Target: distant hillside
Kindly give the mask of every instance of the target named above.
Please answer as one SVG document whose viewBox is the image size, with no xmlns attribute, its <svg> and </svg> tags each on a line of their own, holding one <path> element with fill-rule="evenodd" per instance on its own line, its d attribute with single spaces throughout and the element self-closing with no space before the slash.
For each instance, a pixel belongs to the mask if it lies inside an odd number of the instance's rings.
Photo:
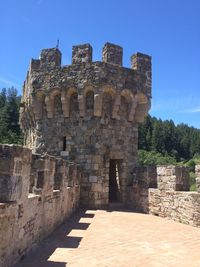
<svg viewBox="0 0 200 267">
<path fill-rule="evenodd" d="M 154 117 L 148 115 L 145 120 L 143 124 L 140 125 L 139 130 L 139 150 L 152 151 L 159 153 L 164 156 L 169 156 L 173 157 L 177 161 L 181 161 L 190 159 L 196 156 L 200 155 L 200 130 L 193 127 L 190 127 L 186 124 L 180 124 L 176 126 L 172 120 L 167 120 L 163 121 Z"/>
</svg>

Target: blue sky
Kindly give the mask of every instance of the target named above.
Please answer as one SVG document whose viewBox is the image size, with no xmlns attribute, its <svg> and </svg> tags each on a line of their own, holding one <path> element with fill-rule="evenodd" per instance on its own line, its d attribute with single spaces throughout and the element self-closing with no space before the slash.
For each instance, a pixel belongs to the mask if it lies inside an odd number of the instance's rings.
<svg viewBox="0 0 200 267">
<path fill-rule="evenodd" d="M 62 53 L 62 65 L 71 63 L 71 49 L 72 45 L 90 42 L 93 47 L 93 60 L 101 60 L 101 53 L 104 43 L 108 41 L 123 46 L 124 52 L 123 65 L 130 67 L 130 56 L 138 51 L 151 55 L 153 63 L 153 71 L 152 106 L 150 114 L 163 119 L 173 119 L 177 124 L 182 122 L 200 128 L 200 6 L 199 0 L 112 0 L 35 0 L 1 0 L 0 5 L 1 12 L 0 21 L 0 88 L 14 86 L 21 92 L 22 86 L 31 58 L 39 58 L 40 49 L 54 47 L 58 38 L 60 42 L 60 49 Z"/>
</svg>

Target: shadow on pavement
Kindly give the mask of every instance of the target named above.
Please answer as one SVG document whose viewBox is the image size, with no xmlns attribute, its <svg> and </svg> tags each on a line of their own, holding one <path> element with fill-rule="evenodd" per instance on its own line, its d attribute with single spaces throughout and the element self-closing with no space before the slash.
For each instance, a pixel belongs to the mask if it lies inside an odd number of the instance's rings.
<svg viewBox="0 0 200 267">
<path fill-rule="evenodd" d="M 48 261 L 49 257 L 53 254 L 56 249 L 61 248 L 74 248 L 74 249 L 78 247 L 83 237 L 72 236 L 68 236 L 71 231 L 76 229 L 85 230 L 89 227 L 90 223 L 79 222 L 81 218 L 94 218 L 94 213 L 89 213 L 85 210 L 80 210 L 75 213 L 72 217 L 68 219 L 57 229 L 47 238 L 40 243 L 36 248 L 29 253 L 20 261 L 12 267 L 63 267 L 67 266 L 67 258 L 65 262 L 60 262 Z"/>
</svg>

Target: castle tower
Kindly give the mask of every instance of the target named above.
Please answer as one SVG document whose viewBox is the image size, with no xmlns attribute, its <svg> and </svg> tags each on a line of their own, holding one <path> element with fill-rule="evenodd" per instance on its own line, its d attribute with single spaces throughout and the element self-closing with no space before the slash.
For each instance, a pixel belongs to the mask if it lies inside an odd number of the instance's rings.
<svg viewBox="0 0 200 267">
<path fill-rule="evenodd" d="M 151 57 L 140 53 L 131 56 L 131 68 L 123 68 L 122 63 L 123 52 L 121 47 L 107 42 L 103 49 L 102 62 L 92 62 L 92 47 L 88 44 L 74 46 L 72 53 L 72 65 L 61 66 L 61 52 L 55 48 L 42 50 L 39 60 L 32 59 L 24 84 L 22 102 L 20 112 L 20 124 L 25 136 L 25 145 L 35 152 L 60 156 L 70 161 L 74 161 L 81 165 L 83 172 L 81 184 L 81 204 L 96 208 L 107 206 L 109 202 L 116 201 L 126 202 L 126 190 L 130 183 L 132 172 L 137 163 L 138 124 L 143 121 L 150 107 L 151 91 Z"/>
</svg>

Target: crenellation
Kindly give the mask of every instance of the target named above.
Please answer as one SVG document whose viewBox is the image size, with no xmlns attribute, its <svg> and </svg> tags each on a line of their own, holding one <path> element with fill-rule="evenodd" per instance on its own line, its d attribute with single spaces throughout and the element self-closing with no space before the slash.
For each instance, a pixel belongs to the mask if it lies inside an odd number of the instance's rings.
<svg viewBox="0 0 200 267">
<path fill-rule="evenodd" d="M 106 63 L 112 64 L 118 66 L 122 66 L 123 54 L 123 48 L 117 45 L 109 43 L 106 43 L 103 48 L 102 57 L 102 61 Z"/>
<path fill-rule="evenodd" d="M 162 190 L 185 191 L 189 191 L 189 172 L 187 167 L 179 166 L 181 167 L 175 166 L 166 166 L 168 167 L 162 166 L 157 166 L 157 175 L 158 189 Z"/>
<path fill-rule="evenodd" d="M 157 166 L 157 169 L 155 166 L 143 167 L 135 167 L 132 178 L 132 184 L 130 184 L 128 193 L 127 194 L 127 204 L 135 210 L 144 212 L 152 214 L 157 216 L 166 217 L 174 220 L 180 222 L 194 226 L 200 227 L 200 195 L 199 191 L 193 192 L 188 191 L 189 189 L 189 169 L 184 166 L 174 166 L 171 165 L 167 166 Z M 199 166 L 196 167 L 196 172 L 199 173 Z"/>
<path fill-rule="evenodd" d="M 31 248 L 35 244 L 39 242 L 49 234 L 78 208 L 80 195 L 80 186 L 79 182 L 81 169 L 74 163 L 71 167 L 72 176 L 71 177 L 72 181 L 69 183 L 67 167 L 69 164 L 66 160 L 47 155 L 33 154 L 30 149 L 13 145 L 0 145 L 0 226 L 0 236 L 2 237 L 0 241 L 0 266 L 7 267 L 13 266 L 13 264 L 21 259 Z"/>
<path fill-rule="evenodd" d="M 27 174 L 30 168 L 31 154 L 30 150 L 25 148 L 19 147 L 15 145 L 1 145 L 0 148 L 0 202 L 18 201 L 22 201 L 28 194 L 28 188 L 26 183 L 29 178 Z"/>
<path fill-rule="evenodd" d="M 56 48 L 51 48 L 49 49 L 44 49 L 41 51 L 40 58 L 40 67 L 43 68 L 51 68 L 60 67 L 61 65 L 61 55 L 62 57 L 60 50 Z"/>
<path fill-rule="evenodd" d="M 143 54 L 139 52 L 133 55 L 132 54 L 131 61 L 131 68 L 136 71 L 142 76 L 143 76 L 143 80 L 146 88 L 146 94 L 150 97 L 151 97 L 151 93 L 152 75 L 152 69 L 151 60 L 151 56 Z"/>
<path fill-rule="evenodd" d="M 92 48 L 90 44 L 85 44 L 81 45 L 77 45 L 72 47 L 72 64 L 90 63 L 92 62 Z"/>
<path fill-rule="evenodd" d="M 32 72 L 39 69 L 40 67 L 40 60 L 36 59 L 31 59 L 30 65 L 29 69 L 31 73 Z"/>
</svg>

